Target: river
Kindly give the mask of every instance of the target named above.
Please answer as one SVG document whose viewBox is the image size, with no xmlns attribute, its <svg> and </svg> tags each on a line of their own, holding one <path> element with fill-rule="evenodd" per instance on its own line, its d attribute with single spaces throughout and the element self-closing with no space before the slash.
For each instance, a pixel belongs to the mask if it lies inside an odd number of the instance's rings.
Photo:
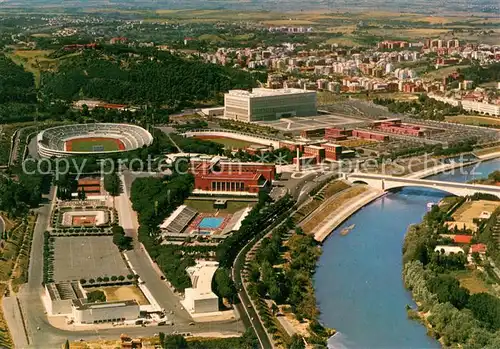
<svg viewBox="0 0 500 349">
<path fill-rule="evenodd" d="M 427 336 L 425 327 L 416 321 L 408 320 L 405 305 L 414 303 L 409 292 L 404 288 L 401 277 L 402 245 L 407 228 L 411 224 L 420 222 L 427 209 L 427 202 L 437 202 L 447 194 L 439 191 L 407 187 L 397 192 L 389 193 L 366 206 L 352 216 L 338 228 L 331 235 L 324 243 L 314 280 L 318 305 L 321 312 L 320 320 L 325 326 L 335 328 L 339 333 L 329 340 L 329 348 L 342 349 L 382 348 L 386 349 L 425 348 L 440 348 L 438 342 Z M 429 179 L 463 182 L 476 178 L 484 177 L 491 172 L 500 168 L 500 158 L 476 166 L 456 170 L 452 173 L 444 173 L 429 177 Z M 353 224 L 356 226 L 345 236 L 340 236 L 339 231 Z"/>
</svg>

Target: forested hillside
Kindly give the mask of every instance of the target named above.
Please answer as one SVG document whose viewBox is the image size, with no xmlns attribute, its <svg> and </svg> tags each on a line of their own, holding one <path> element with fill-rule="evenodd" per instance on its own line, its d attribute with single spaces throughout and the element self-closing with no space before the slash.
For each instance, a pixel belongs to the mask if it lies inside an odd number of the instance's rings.
<svg viewBox="0 0 500 349">
<path fill-rule="evenodd" d="M 33 75 L 29 72 L 25 72 L 23 68 L 17 65 L 5 56 L 0 54 L 0 104 L 12 102 L 17 103 L 31 103 L 36 101 L 35 87 Z"/>
<path fill-rule="evenodd" d="M 33 74 L 24 71 L 23 67 L 16 65 L 11 59 L 0 53 L 0 122 L 4 122 L 23 121 L 26 114 L 30 113 L 34 108 L 34 104 L 36 101 L 36 94 Z"/>
<path fill-rule="evenodd" d="M 181 57 L 165 52 L 159 52 L 155 50 L 137 50 L 125 48 L 120 49 L 106 47 L 91 51 L 86 51 L 81 55 L 61 63 L 57 72 L 44 72 L 43 77 L 43 92 L 51 97 L 68 101 L 83 98 L 91 98 L 100 99 L 110 102 L 139 104 L 150 103 L 154 105 L 166 105 L 170 107 L 185 106 L 190 102 L 220 99 L 221 93 L 233 88 L 247 88 L 255 86 L 256 77 L 249 73 L 241 70 L 201 62 L 195 59 Z"/>
</svg>

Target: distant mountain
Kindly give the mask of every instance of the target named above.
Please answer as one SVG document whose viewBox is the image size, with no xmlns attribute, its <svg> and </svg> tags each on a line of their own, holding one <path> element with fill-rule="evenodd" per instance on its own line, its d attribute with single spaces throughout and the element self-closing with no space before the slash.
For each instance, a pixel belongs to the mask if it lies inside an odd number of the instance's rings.
<svg viewBox="0 0 500 349">
<path fill-rule="evenodd" d="M 449 11 L 489 12 L 496 15 L 500 14 L 500 3 L 496 0 L 457 0 L 453 1 L 435 0 L 313 0 L 306 1 L 300 0 L 0 0 L 0 8 L 20 8 L 51 7 L 56 6 L 62 8 L 91 8 L 114 7 L 118 8 L 181 9 L 219 9 L 276 10 L 287 11 L 321 9 L 366 10 L 370 9 L 428 13 L 441 13 Z"/>
</svg>

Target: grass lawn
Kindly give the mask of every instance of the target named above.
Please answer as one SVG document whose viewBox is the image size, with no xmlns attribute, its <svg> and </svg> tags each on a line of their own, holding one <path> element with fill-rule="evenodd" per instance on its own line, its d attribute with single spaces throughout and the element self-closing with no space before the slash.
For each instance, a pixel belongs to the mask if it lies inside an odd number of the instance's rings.
<svg viewBox="0 0 500 349">
<path fill-rule="evenodd" d="M 460 115 L 454 116 L 447 116 L 445 121 L 449 122 L 463 124 L 481 126 L 500 126 L 500 119 L 491 117 L 483 116 Z"/>
<path fill-rule="evenodd" d="M 0 307 L 0 347 L 3 348 L 12 348 L 13 346 L 9 331 L 8 326 L 5 320 L 2 307 L 1 309 Z M 7 288 L 7 284 L 0 284 L 0 295 L 4 294 L 5 289 Z M 0 297 L 0 302 L 1 300 L 1 296 Z"/>
<path fill-rule="evenodd" d="M 224 213 L 234 213 L 249 206 L 253 206 L 256 202 L 244 201 L 227 201 L 227 209 L 217 209 L 213 208 L 213 200 L 189 200 L 189 199 L 184 202 L 184 204 L 200 212 L 207 213 L 213 213 L 217 211 Z"/>
<path fill-rule="evenodd" d="M 66 143 L 67 150 L 78 152 L 108 151 L 113 151 L 120 150 L 120 141 L 110 138 L 83 138 L 81 139 L 76 139 L 68 141 Z"/>
<path fill-rule="evenodd" d="M 444 77 L 457 71 L 457 69 L 464 69 L 470 66 L 466 65 L 458 65 L 456 66 L 451 66 L 440 68 L 438 69 L 425 74 L 424 77 L 430 79 L 440 79 Z"/>
<path fill-rule="evenodd" d="M 469 290 L 471 294 L 480 293 L 482 292 L 491 293 L 494 295 L 491 288 L 484 280 L 481 276 L 481 272 L 476 270 L 473 271 L 469 270 L 462 271 L 458 271 L 452 274 L 459 281 L 461 286 Z"/>
<path fill-rule="evenodd" d="M 242 148 L 246 148 L 253 144 L 253 143 L 241 140 L 234 139 L 228 138 L 209 138 L 203 137 L 204 140 L 207 140 L 222 144 L 227 148 L 233 149 L 234 148 L 238 148 L 238 149 Z"/>
</svg>

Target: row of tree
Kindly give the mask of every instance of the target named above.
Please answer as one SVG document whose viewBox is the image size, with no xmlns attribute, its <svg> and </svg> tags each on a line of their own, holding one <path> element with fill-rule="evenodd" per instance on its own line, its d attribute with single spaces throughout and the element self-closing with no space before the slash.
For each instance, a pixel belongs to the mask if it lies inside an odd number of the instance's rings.
<svg viewBox="0 0 500 349">
<path fill-rule="evenodd" d="M 174 334 L 166 334 L 162 332 L 159 333 L 159 340 L 161 348 L 168 349 L 242 349 L 255 349 L 259 348 L 258 340 L 251 330 L 247 330 L 241 337 L 231 338 L 198 340 L 193 340 L 187 341 L 182 335 Z"/>
<path fill-rule="evenodd" d="M 436 338 L 440 338 L 445 346 L 461 346 L 469 348 L 496 348 L 500 343 L 500 299 L 488 293 L 483 293 L 470 294 L 469 290 L 461 286 L 459 282 L 454 276 L 453 271 L 464 269 L 467 262 L 466 256 L 462 253 L 446 255 L 439 251 L 434 251 L 436 245 L 440 238 L 439 233 L 445 231 L 444 224 L 448 214 L 436 206 L 425 217 L 421 224 L 411 226 L 406 235 L 403 250 L 403 279 L 407 288 L 411 290 L 414 298 L 418 305 L 418 311 L 422 313 L 430 312 L 426 321 L 433 327 L 429 330 Z M 491 218 L 496 222 L 496 216 Z"/>
</svg>

